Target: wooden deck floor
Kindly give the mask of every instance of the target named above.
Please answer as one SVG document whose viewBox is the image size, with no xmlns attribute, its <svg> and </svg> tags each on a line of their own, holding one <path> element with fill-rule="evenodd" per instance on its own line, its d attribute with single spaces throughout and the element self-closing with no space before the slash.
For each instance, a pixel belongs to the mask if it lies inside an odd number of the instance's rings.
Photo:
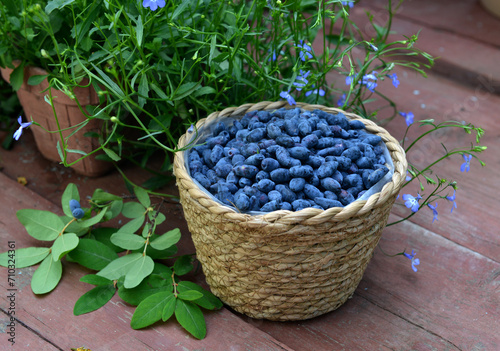
<svg viewBox="0 0 500 351">
<path fill-rule="evenodd" d="M 500 182 L 500 128 L 498 124 L 500 98 L 500 20 L 486 13 L 476 0 L 428 0 L 414 1 L 406 0 L 395 18 L 393 30 L 397 33 L 410 34 L 422 29 L 418 47 L 441 58 L 426 79 L 404 70 L 397 71 L 401 84 L 397 90 L 393 86 L 380 87 L 396 101 L 402 111 L 413 111 L 417 119 L 464 120 L 487 129 L 482 143 L 489 149 L 481 156 L 488 166 L 482 168 L 475 162 L 467 174 L 459 171 L 462 158 L 452 157 L 436 169 L 437 175 L 458 179 L 457 208 L 450 214 L 451 204 L 441 203 L 438 208 L 440 218 L 432 224 L 432 212 L 425 209 L 405 223 L 385 228 L 380 245 L 385 252 L 394 253 L 406 248 L 416 250 L 421 263 L 414 274 L 407 259 L 387 257 L 377 249 L 353 298 L 336 311 L 307 321 L 282 323 L 251 319 L 225 308 L 207 314 L 207 337 L 200 341 L 191 337 L 173 321 L 135 332 L 129 325 L 133 309 L 116 297 L 98 312 L 76 317 L 72 313 L 75 300 L 90 288 L 78 279 L 89 271 L 65 261 L 63 278 L 56 290 L 45 296 L 35 296 L 29 287 L 34 268 L 18 269 L 16 288 L 16 344 L 9 344 L 7 269 L 0 269 L 0 350 L 64 350 L 84 346 L 94 351 L 109 350 L 247 350 L 251 351 L 284 350 L 306 351 L 355 350 L 455 350 L 500 351 L 500 239 L 498 225 Z M 6 251 L 8 241 L 15 240 L 17 248 L 40 245 L 26 233 L 14 214 L 21 208 L 35 208 L 62 212 L 59 200 L 68 182 L 78 183 L 82 196 L 90 195 L 96 186 L 117 194 L 126 192 L 118 173 L 94 179 L 82 177 L 56 164 L 43 160 L 36 151 L 30 133 L 26 133 L 11 151 L 0 150 L 0 195 L 0 252 Z M 454 132 L 437 135 L 431 142 L 422 143 L 410 156 L 410 162 L 420 165 L 427 161 L 423 158 L 441 153 L 441 141 L 452 146 L 474 141 L 464 133 Z M 170 204 L 167 211 L 170 227 L 180 227 L 184 235 L 179 250 L 186 253 L 194 251 L 179 205 Z M 383 0 L 372 0 L 356 4 L 352 15 L 361 17 L 365 8 L 382 17 Z M 395 137 L 401 138 L 406 124 L 402 118 L 387 127 Z M 396 205 L 389 221 L 400 219 L 406 212 L 404 206 Z M 144 173 L 130 169 L 136 182 L 147 179 Z M 15 181 L 18 176 L 27 177 L 28 185 L 23 187 Z M 202 282 L 203 277 L 200 272 L 192 278 Z"/>
</svg>

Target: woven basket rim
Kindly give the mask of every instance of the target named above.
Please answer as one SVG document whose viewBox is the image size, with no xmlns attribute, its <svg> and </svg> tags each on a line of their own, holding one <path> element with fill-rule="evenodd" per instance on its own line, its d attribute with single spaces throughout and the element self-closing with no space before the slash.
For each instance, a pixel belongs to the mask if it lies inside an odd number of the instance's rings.
<svg viewBox="0 0 500 351">
<path fill-rule="evenodd" d="M 306 208 L 299 211 L 280 210 L 262 214 L 239 213 L 236 209 L 220 203 L 213 200 L 194 182 L 185 166 L 185 157 L 186 151 L 176 151 L 174 161 L 174 173 L 178 182 L 182 182 L 183 186 L 188 190 L 190 196 L 211 212 L 227 218 L 232 221 L 261 224 L 273 223 L 277 221 L 291 224 L 306 221 L 311 223 L 320 223 L 328 221 L 343 221 L 355 216 L 366 214 L 375 208 L 380 206 L 390 199 L 396 196 L 405 181 L 406 171 L 408 166 L 405 153 L 398 141 L 383 128 L 377 125 L 373 121 L 365 119 L 355 114 L 344 111 L 340 109 L 321 105 L 316 105 L 297 102 L 295 106 L 290 106 L 287 101 L 265 101 L 257 103 L 250 103 L 235 107 L 226 108 L 221 111 L 215 111 L 205 118 L 199 120 L 196 125 L 198 129 L 218 118 L 242 116 L 246 113 L 256 110 L 274 110 L 284 107 L 290 109 L 298 107 L 304 110 L 311 111 L 317 109 L 330 113 L 343 113 L 347 118 L 360 120 L 365 124 L 367 131 L 380 136 L 387 147 L 394 164 L 394 173 L 391 180 L 383 186 L 382 190 L 372 195 L 366 200 L 357 200 L 344 207 L 336 207 L 325 210 L 313 208 Z M 181 150 L 185 149 L 191 136 L 187 132 L 179 138 L 177 149 Z"/>
</svg>

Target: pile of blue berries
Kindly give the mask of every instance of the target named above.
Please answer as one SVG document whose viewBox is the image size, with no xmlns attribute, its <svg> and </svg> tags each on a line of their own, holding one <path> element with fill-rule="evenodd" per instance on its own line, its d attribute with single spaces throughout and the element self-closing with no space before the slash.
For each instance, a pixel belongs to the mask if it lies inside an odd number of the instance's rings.
<svg viewBox="0 0 500 351">
<path fill-rule="evenodd" d="M 310 207 L 326 210 L 333 207 L 344 207 L 357 199 L 389 172 L 383 152 L 381 137 L 367 132 L 364 123 L 358 120 L 349 120 L 341 113 L 331 114 L 321 110 L 304 111 L 299 108 L 291 109 L 282 108 L 274 111 L 253 111 L 248 113 L 240 120 L 236 120 L 229 126 L 220 121 L 215 125 L 210 136 L 202 144 L 192 147 L 188 154 L 188 163 L 191 176 L 202 186 L 224 204 L 235 207 L 241 212 L 256 211 L 269 212 L 277 210 L 297 211 Z"/>
</svg>

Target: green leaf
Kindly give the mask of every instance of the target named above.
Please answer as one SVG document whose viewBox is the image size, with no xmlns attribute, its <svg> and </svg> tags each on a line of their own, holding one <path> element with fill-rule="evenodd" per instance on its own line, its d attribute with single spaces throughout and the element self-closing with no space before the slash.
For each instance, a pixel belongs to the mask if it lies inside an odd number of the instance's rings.
<svg viewBox="0 0 500 351">
<path fill-rule="evenodd" d="M 92 230 L 92 234 L 95 239 L 96 240 L 104 244 L 110 248 L 113 251 L 117 253 L 124 251 L 123 249 L 113 244 L 110 239 L 111 235 L 117 232 L 117 228 L 107 227 L 100 227 Z"/>
<path fill-rule="evenodd" d="M 136 218 L 135 218 L 128 222 L 120 228 L 118 229 L 118 233 L 125 233 L 132 234 L 137 232 L 143 224 L 145 219 L 145 216 L 140 216 Z"/>
<path fill-rule="evenodd" d="M 176 298 L 170 298 L 166 303 L 162 312 L 162 319 L 163 321 L 167 321 L 174 313 L 176 308 L 177 300 Z"/>
<path fill-rule="evenodd" d="M 67 253 L 77 247 L 78 243 L 79 243 L 79 239 L 77 235 L 73 233 L 67 233 L 69 234 L 64 234 L 58 237 L 54 242 L 52 246 L 52 255 L 54 260 L 59 260 Z"/>
<path fill-rule="evenodd" d="M 137 202 L 125 202 L 122 211 L 122 215 L 127 218 L 137 218 L 141 216 L 144 216 L 146 212 L 146 208 L 139 203 Z"/>
<path fill-rule="evenodd" d="M 143 259 L 142 253 L 132 253 L 127 255 L 120 257 L 116 259 L 111 262 L 99 272 L 98 271 L 97 275 L 107 278 L 111 280 L 115 280 L 125 276 L 134 265 L 136 263 Z"/>
<path fill-rule="evenodd" d="M 65 191 L 64 191 L 62 196 L 61 199 L 62 208 L 65 215 L 71 218 L 73 218 L 73 216 L 71 211 L 69 205 L 70 200 L 74 199 L 75 200 L 80 201 L 80 197 L 77 186 L 73 183 L 69 183 L 66 187 Z"/>
<path fill-rule="evenodd" d="M 44 241 L 52 241 L 56 239 L 60 232 L 64 229 L 65 223 L 60 219 L 58 215 L 48 211 L 29 209 L 22 209 L 17 211 L 16 215 L 19 220 L 25 227 L 29 235 L 36 239 Z"/>
<path fill-rule="evenodd" d="M 197 82 L 190 82 L 183 84 L 178 87 L 178 88 L 174 93 L 173 97 L 172 98 L 173 101 L 180 100 L 189 95 L 193 93 L 199 85 L 199 83 Z"/>
<path fill-rule="evenodd" d="M 77 247 L 71 251 L 68 255 L 74 261 L 87 268 L 94 270 L 101 270 L 119 257 L 113 249 L 102 243 L 96 240 L 90 239 L 80 239 Z"/>
<path fill-rule="evenodd" d="M 171 275 L 152 274 L 144 280 L 137 286 L 133 288 L 129 289 L 125 288 L 123 285 L 119 287 L 118 293 L 120 297 L 126 302 L 132 305 L 136 306 L 140 304 L 144 299 L 156 293 L 163 291 L 173 292 L 173 288 Z"/>
<path fill-rule="evenodd" d="M 179 241 L 181 237 L 181 233 L 179 229 L 177 228 L 176 228 L 172 230 L 168 232 L 167 232 L 151 242 L 150 245 L 155 249 L 159 250 L 163 250 L 168 248 L 174 245 Z"/>
<path fill-rule="evenodd" d="M 203 339 L 206 335 L 206 325 L 205 320 L 203 314 L 201 310 L 198 306 L 191 302 L 178 299 L 176 303 L 175 311 L 175 315 L 177 320 L 181 325 L 183 327 L 197 339 Z"/>
<path fill-rule="evenodd" d="M 51 291 L 56 287 L 60 280 L 62 275 L 62 264 L 60 260 L 54 261 L 52 258 L 52 253 L 44 259 L 38 268 L 34 273 L 31 282 L 31 286 L 33 293 L 38 294 L 43 294 L 47 293 Z"/>
<path fill-rule="evenodd" d="M 148 97 L 149 91 L 149 86 L 147 76 L 146 74 L 142 74 L 141 77 L 138 88 L 138 95 L 139 93 L 138 99 L 138 103 L 141 108 L 146 104 L 146 98 Z"/>
<path fill-rule="evenodd" d="M 193 263 L 192 265 L 193 260 L 192 256 L 188 255 L 183 255 L 185 256 L 181 256 L 175 261 L 173 269 L 176 275 L 181 276 L 190 272 L 193 268 Z"/>
<path fill-rule="evenodd" d="M 178 283 L 177 289 L 179 293 L 186 292 L 184 291 L 194 290 L 199 292 L 203 294 L 203 298 L 198 299 L 195 303 L 200 306 L 206 309 L 212 310 L 219 309 L 223 306 L 222 302 L 213 294 L 211 292 L 204 289 L 200 286 L 192 282 L 188 281 L 182 281 Z"/>
<path fill-rule="evenodd" d="M 14 254 L 13 259 L 15 259 L 15 265 L 16 269 L 31 266 L 38 263 L 44 259 L 50 252 L 50 248 L 40 247 L 30 247 L 24 248 L 16 249 Z M 9 252 L 5 252 L 0 254 L 0 265 L 6 267 L 10 264 L 9 261 Z"/>
<path fill-rule="evenodd" d="M 127 273 L 125 277 L 124 286 L 126 288 L 131 288 L 135 287 L 141 283 L 146 277 L 150 275 L 153 270 L 154 266 L 154 262 L 152 258 L 146 255 L 143 255 L 140 260 L 136 261 L 131 267 Z"/>
<path fill-rule="evenodd" d="M 87 292 L 79 298 L 75 304 L 73 312 L 75 316 L 80 315 L 94 311 L 105 305 L 114 295 L 116 290 L 112 283 L 111 285 L 104 285 L 98 286 Z"/>
<path fill-rule="evenodd" d="M 80 221 L 79 223 L 81 227 L 87 228 L 92 226 L 98 223 L 102 220 L 106 213 L 108 208 L 103 208 L 97 215 L 88 219 Z"/>
<path fill-rule="evenodd" d="M 136 186 L 134 188 L 134 193 L 141 204 L 146 208 L 148 208 L 151 204 L 150 198 L 148 192 L 143 188 Z"/>
<path fill-rule="evenodd" d="M 93 194 L 92 197 L 92 201 L 98 203 L 105 203 L 113 201 L 124 201 L 121 197 L 111 194 L 101 189 L 96 189 Z"/>
<path fill-rule="evenodd" d="M 7 8 L 11 15 L 16 15 L 18 14 L 18 10 L 16 5 L 17 1 L 13 0 L 4 0 L 3 3 Z"/>
<path fill-rule="evenodd" d="M 30 85 L 34 86 L 38 85 L 44 81 L 48 76 L 49 75 L 33 75 L 28 78 L 28 85 Z"/>
<path fill-rule="evenodd" d="M 121 157 L 112 150 L 108 148 L 102 147 L 103 150 L 110 159 L 114 161 L 120 161 L 121 159 Z"/>
<path fill-rule="evenodd" d="M 120 98 L 123 99 L 125 98 L 125 95 L 121 89 L 112 79 L 96 66 L 96 65 L 92 64 L 93 67 L 98 73 L 102 78 L 101 83 L 105 84 L 106 83 L 107 84 L 107 88 Z"/>
<path fill-rule="evenodd" d="M 45 6 L 45 11 L 48 16 L 53 10 L 57 9 L 61 9 L 65 6 L 74 2 L 76 0 L 52 0 L 48 2 L 46 8 Z"/>
<path fill-rule="evenodd" d="M 111 242 L 116 245 L 124 249 L 129 250 L 136 250 L 142 247 L 144 247 L 145 243 L 145 239 L 141 236 L 137 235 L 117 232 L 111 236 Z"/>
<path fill-rule="evenodd" d="M 137 22 L 136 28 L 136 32 L 137 46 L 140 47 L 141 47 L 143 35 L 143 26 L 142 17 L 139 15 Z"/>
<path fill-rule="evenodd" d="M 174 12 L 170 20 L 173 21 L 181 14 L 183 13 L 189 4 L 189 1 L 185 0 L 184 0 L 177 6 L 176 7 Z"/>
<path fill-rule="evenodd" d="M 146 327 L 158 321 L 162 318 L 163 311 L 165 307 L 173 298 L 174 302 L 176 299 L 173 292 L 160 292 L 150 296 L 143 300 L 137 307 L 132 317 L 131 322 L 131 327 L 134 329 L 138 329 Z"/>
<path fill-rule="evenodd" d="M 201 298 L 204 296 L 203 293 L 200 292 L 195 290 L 188 290 L 178 294 L 178 298 L 179 298 L 186 301 L 193 301 Z"/>
<path fill-rule="evenodd" d="M 198 97 L 204 95 L 213 94 L 217 92 L 213 87 L 205 86 L 206 87 L 202 87 L 196 90 L 193 94 L 194 97 Z"/>
<path fill-rule="evenodd" d="M 106 278 L 93 274 L 89 274 L 80 278 L 80 281 L 83 282 L 94 285 L 98 286 L 114 284 L 112 283 L 114 282 Z"/>
<path fill-rule="evenodd" d="M 15 91 L 18 91 L 22 85 L 24 80 L 24 65 L 22 62 L 20 65 L 15 68 L 12 72 L 10 76 L 10 83 L 12 87 Z"/>
</svg>

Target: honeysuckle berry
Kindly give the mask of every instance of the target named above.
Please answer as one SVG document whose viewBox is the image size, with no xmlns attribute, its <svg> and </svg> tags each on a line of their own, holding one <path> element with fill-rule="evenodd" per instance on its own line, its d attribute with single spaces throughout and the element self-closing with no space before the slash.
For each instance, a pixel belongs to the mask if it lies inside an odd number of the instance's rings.
<svg viewBox="0 0 500 351">
<path fill-rule="evenodd" d="M 79 208 L 76 208 L 71 211 L 74 218 L 79 219 L 83 218 L 84 216 L 84 210 L 78 207 Z"/>
<path fill-rule="evenodd" d="M 81 208 L 80 202 L 79 201 L 75 199 L 71 199 L 69 202 L 69 205 L 70 211 L 73 211 L 74 209 Z"/>
<path fill-rule="evenodd" d="M 404 256 L 411 260 L 411 265 L 414 272 L 417 272 L 417 270 L 416 266 L 420 264 L 420 262 L 418 258 L 415 258 L 416 253 L 415 252 L 413 249 L 411 254 L 405 253 L 403 253 Z"/>
</svg>

